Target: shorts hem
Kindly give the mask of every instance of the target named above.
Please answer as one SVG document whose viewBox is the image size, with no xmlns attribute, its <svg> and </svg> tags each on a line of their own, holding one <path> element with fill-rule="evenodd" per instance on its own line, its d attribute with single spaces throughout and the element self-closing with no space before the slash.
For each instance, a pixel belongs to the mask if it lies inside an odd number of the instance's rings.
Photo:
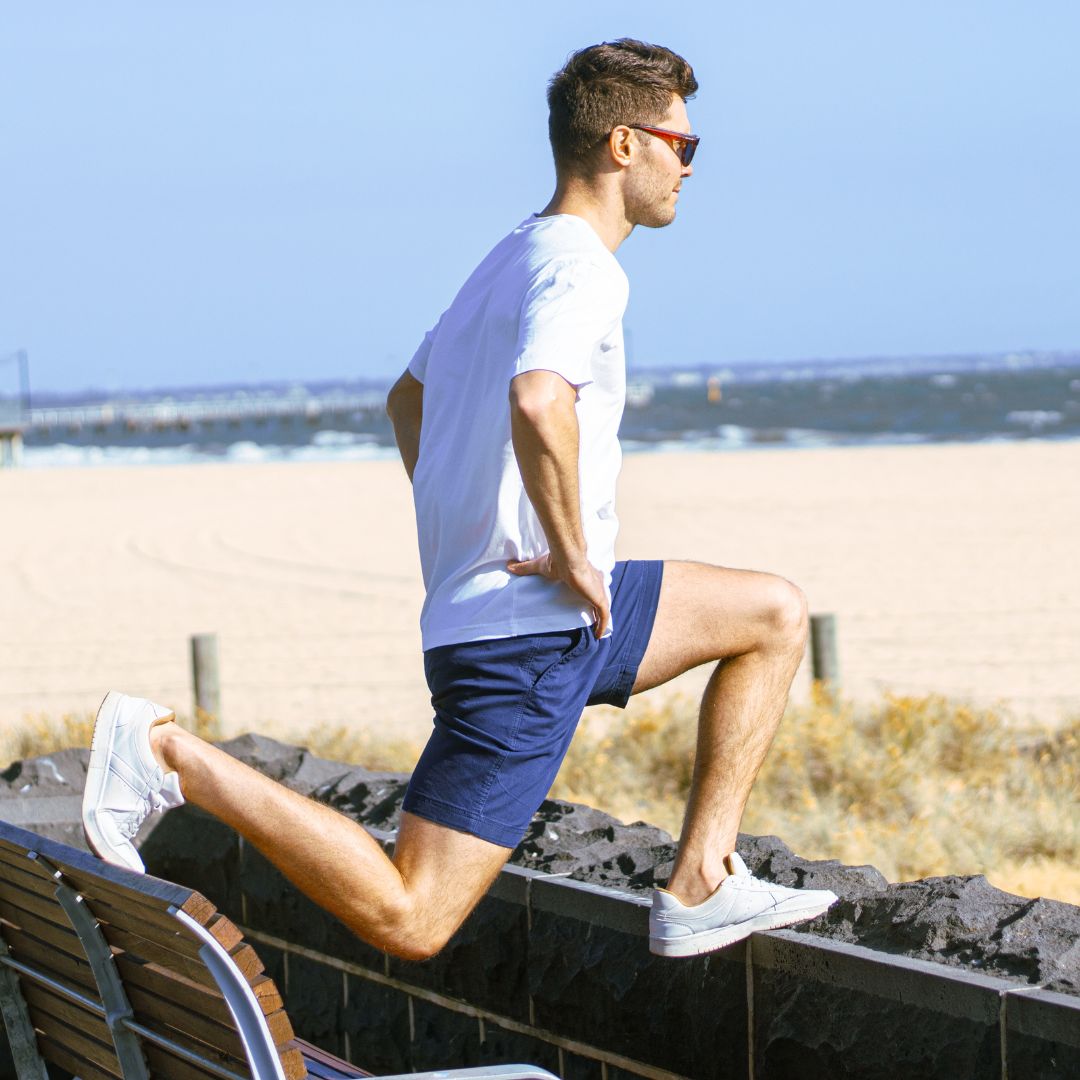
<svg viewBox="0 0 1080 1080">
<path fill-rule="evenodd" d="M 471 835 L 501 847 L 512 849 L 517 847 L 528 827 L 528 822 L 518 828 L 480 818 L 460 808 L 423 796 L 407 797 L 402 803 L 402 810 L 431 822 Z"/>
</svg>

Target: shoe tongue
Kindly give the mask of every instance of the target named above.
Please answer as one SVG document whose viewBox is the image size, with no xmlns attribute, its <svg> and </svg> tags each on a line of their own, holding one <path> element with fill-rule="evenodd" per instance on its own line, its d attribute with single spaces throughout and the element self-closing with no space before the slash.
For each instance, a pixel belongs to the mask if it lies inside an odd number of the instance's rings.
<svg viewBox="0 0 1080 1080">
<path fill-rule="evenodd" d="M 744 862 L 737 852 L 733 852 L 725 857 L 725 864 L 729 872 L 733 876 L 748 876 L 749 872 Z"/>
</svg>

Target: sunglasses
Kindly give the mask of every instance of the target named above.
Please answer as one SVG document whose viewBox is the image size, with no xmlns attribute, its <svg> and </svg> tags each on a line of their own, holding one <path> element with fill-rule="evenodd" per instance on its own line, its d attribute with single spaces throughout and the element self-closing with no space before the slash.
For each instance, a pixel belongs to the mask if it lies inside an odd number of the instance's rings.
<svg viewBox="0 0 1080 1080">
<path fill-rule="evenodd" d="M 667 141 L 680 160 L 684 167 L 688 167 L 691 163 L 700 140 L 699 136 L 661 128 L 634 124 L 627 126 L 633 129 L 644 131 Z"/>
</svg>

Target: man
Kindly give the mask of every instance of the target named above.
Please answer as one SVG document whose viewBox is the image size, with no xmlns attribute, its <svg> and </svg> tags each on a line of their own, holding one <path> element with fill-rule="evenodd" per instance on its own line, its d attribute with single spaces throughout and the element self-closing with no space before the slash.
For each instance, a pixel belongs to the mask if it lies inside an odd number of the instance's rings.
<svg viewBox="0 0 1080 1080">
<path fill-rule="evenodd" d="M 616 562 L 614 496 L 620 456 L 617 433 L 626 393 L 621 320 L 628 283 L 613 254 L 635 227 L 670 225 L 699 138 L 691 134 L 685 102 L 698 88 L 691 66 L 667 49 L 627 39 L 580 50 L 549 83 L 549 132 L 556 164 L 556 190 L 547 208 L 523 221 L 481 261 L 391 391 L 387 408 L 414 493 L 426 598 L 421 618 L 426 670 L 436 727 L 410 781 L 392 861 L 359 825 L 274 783 L 176 726 L 168 709 L 110 693 L 98 715 L 84 807 L 87 836 L 99 854 L 142 869 L 129 838 L 150 810 L 190 800 L 237 829 L 297 885 L 366 940 L 400 957 L 425 958 L 438 951 L 487 890 L 546 796 L 585 705 L 600 701 L 624 707 L 629 697 L 706 662 L 719 661 L 703 696 L 695 771 L 679 852 L 668 888 L 654 893 L 649 946 L 660 955 L 685 956 L 710 951 L 750 934 L 818 915 L 836 899 L 831 892 L 784 889 L 752 878 L 734 849 L 737 829 L 751 786 L 777 727 L 806 641 L 806 604 L 796 587 L 773 575 L 678 562 Z"/>
</svg>

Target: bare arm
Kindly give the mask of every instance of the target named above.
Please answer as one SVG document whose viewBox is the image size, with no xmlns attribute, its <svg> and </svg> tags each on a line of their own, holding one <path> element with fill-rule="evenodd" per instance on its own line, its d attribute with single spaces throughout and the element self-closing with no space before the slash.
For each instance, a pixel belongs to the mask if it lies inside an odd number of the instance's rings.
<svg viewBox="0 0 1080 1080">
<path fill-rule="evenodd" d="M 405 468 L 411 482 L 418 458 L 423 406 L 423 385 L 406 370 L 390 390 L 387 400 L 386 410 L 393 427 L 397 444 Z"/>
<path fill-rule="evenodd" d="M 578 437 L 575 388 L 554 372 L 539 370 L 516 376 L 510 384 L 511 431 L 514 449 L 525 488 L 548 540 L 549 552 L 535 559 L 507 565 L 512 574 L 539 574 L 565 584 L 580 595 L 593 612 L 595 633 L 599 639 L 604 633 L 611 618 L 602 574 L 588 562 L 580 515 Z"/>
</svg>

